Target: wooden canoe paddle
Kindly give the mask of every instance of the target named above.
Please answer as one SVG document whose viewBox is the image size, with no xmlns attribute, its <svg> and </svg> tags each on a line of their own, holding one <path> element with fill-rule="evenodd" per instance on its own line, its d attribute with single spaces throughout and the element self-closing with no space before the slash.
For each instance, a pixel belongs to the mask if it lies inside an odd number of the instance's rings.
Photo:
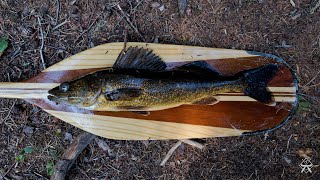
<svg viewBox="0 0 320 180">
<path fill-rule="evenodd" d="M 212 137 L 235 136 L 267 131 L 277 128 L 291 117 L 297 107 L 297 78 L 286 62 L 278 57 L 268 54 L 238 50 L 210 48 L 176 45 L 129 42 L 126 47 L 135 46 L 151 49 L 170 67 L 176 67 L 192 61 L 205 60 L 224 75 L 232 75 L 241 71 L 259 67 L 269 63 L 275 63 L 281 66 L 275 76 L 268 84 L 268 88 L 272 93 L 277 104 L 273 106 L 268 106 L 240 93 L 225 93 L 215 96 L 220 102 L 214 105 L 184 105 L 179 107 L 158 111 L 151 111 L 150 115 L 145 116 L 130 112 L 113 112 L 85 110 L 52 102 L 47 99 L 48 90 L 57 86 L 61 83 L 72 80 L 93 72 L 112 66 L 123 47 L 124 43 L 110 43 L 98 46 L 79 53 L 68 58 L 46 69 L 35 77 L 22 82 L 0 82 L 0 98 L 19 98 L 36 105 L 56 117 L 81 129 L 99 136 L 113 139 L 128 140 L 208 138 Z"/>
</svg>

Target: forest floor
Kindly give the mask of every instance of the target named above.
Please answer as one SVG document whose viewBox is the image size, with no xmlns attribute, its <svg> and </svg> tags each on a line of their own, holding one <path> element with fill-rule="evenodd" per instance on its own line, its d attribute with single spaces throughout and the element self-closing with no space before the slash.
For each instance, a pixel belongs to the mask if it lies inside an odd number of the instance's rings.
<svg viewBox="0 0 320 180">
<path fill-rule="evenodd" d="M 108 0 L 96 1 L 85 0 L 53 1 L 46 0 L 36 1 L 0 0 L 0 36 L 9 40 L 9 46 L 0 58 L 0 82 L 19 81 L 35 76 L 43 70 L 39 50 L 43 34 L 44 42 L 43 52 L 46 68 L 72 55 L 92 47 L 109 42 L 123 41 L 126 31 L 128 41 L 165 43 L 184 45 L 250 50 L 273 54 L 286 60 L 299 76 L 299 95 L 304 106 L 291 120 L 279 129 L 262 135 L 205 139 L 200 141 L 207 146 L 202 151 L 183 143 L 163 167 L 159 164 L 176 141 L 123 141 L 99 138 L 109 145 L 116 156 L 111 156 L 97 145 L 97 141 L 93 141 L 81 154 L 70 171 L 69 179 L 242 179 L 320 179 L 320 66 L 320 0 L 285 0 L 273 1 L 259 0 L 253 1 L 190 0 L 185 10 L 180 12 L 177 1 L 164 0 L 160 1 L 142 0 L 122 1 L 118 4 L 129 16 L 132 26 L 115 10 L 117 2 Z M 21 100 L 10 99 L 0 99 L 0 179 L 49 179 L 53 166 L 74 138 L 82 131 L 50 115 L 38 108 Z M 309 157 L 314 166 L 311 173 L 302 173 L 299 165 L 305 157 Z M 132 25 L 138 29 L 133 31 Z"/>
</svg>

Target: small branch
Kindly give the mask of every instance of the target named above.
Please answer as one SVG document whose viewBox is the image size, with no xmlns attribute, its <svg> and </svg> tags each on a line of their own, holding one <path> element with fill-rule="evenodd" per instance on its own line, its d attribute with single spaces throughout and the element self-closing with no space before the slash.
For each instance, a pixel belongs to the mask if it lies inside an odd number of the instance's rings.
<svg viewBox="0 0 320 180">
<path fill-rule="evenodd" d="M 314 81 L 316 79 L 320 73 L 320 70 L 309 82 L 304 85 L 303 84 L 303 88 L 304 88 Z"/>
<path fill-rule="evenodd" d="M 88 28 L 81 33 L 80 34 L 76 39 L 75 41 L 74 39 L 74 43 L 78 41 L 78 40 L 81 36 L 89 31 L 99 18 L 100 18 L 101 14 L 99 14 L 90 25 Z"/>
<path fill-rule="evenodd" d="M 119 4 L 118 3 L 117 7 L 119 10 L 120 11 L 119 14 L 121 14 L 125 19 L 129 25 L 138 35 L 145 43 L 145 39 L 139 31 L 136 26 L 134 26 L 127 14 L 123 11 Z"/>
<path fill-rule="evenodd" d="M 103 140 L 99 138 L 95 138 L 95 140 L 98 145 L 103 151 L 107 152 L 108 156 L 111 157 L 115 157 L 115 155 L 112 150 L 107 143 Z"/>
<path fill-rule="evenodd" d="M 316 11 L 316 9 L 320 7 L 320 0 L 317 1 L 315 0 L 315 1 L 312 1 L 316 3 L 314 3 L 315 5 L 310 8 L 310 14 L 314 14 L 314 12 Z M 316 1 L 316 2 L 315 1 Z"/>
<path fill-rule="evenodd" d="M 127 46 L 127 35 L 128 33 L 126 28 L 124 31 L 124 46 L 122 51 L 125 52 L 126 52 Z"/>
<path fill-rule="evenodd" d="M 42 28 L 41 21 L 40 17 L 38 15 L 37 20 L 38 18 L 38 23 L 41 36 L 41 45 L 39 50 L 40 54 L 40 56 L 43 68 L 44 69 L 46 68 L 44 59 L 43 54 L 44 41 L 44 37 Z"/>
<path fill-rule="evenodd" d="M 164 166 L 165 164 L 172 155 L 177 148 L 181 145 L 182 141 L 178 141 L 169 151 L 161 163 L 160 166 Z"/>
<path fill-rule="evenodd" d="M 177 148 L 182 144 L 182 142 L 190 145 L 194 147 L 196 147 L 202 150 L 204 147 L 205 146 L 200 143 L 189 139 L 181 139 L 183 140 L 179 140 L 169 151 L 161 163 L 160 166 L 164 166 L 165 164 L 172 155 Z"/>
<path fill-rule="evenodd" d="M 13 163 L 15 164 L 12 164 L 6 172 L 2 175 L 0 173 L 0 179 L 6 177 L 6 176 L 12 169 L 17 163 Z"/>
<path fill-rule="evenodd" d="M 183 142 L 190 145 L 198 148 L 202 150 L 204 147 L 204 145 L 198 142 L 188 139 L 182 139 L 184 140 L 180 140 Z"/>
<path fill-rule="evenodd" d="M 90 133 L 84 132 L 86 133 L 84 133 L 80 135 L 76 138 L 74 140 L 72 143 L 64 153 L 60 161 L 58 161 L 55 167 L 54 173 L 51 177 L 51 180 L 64 180 L 66 175 L 72 166 L 74 162 L 88 144 L 93 141 L 96 136 Z"/>
<path fill-rule="evenodd" d="M 57 25 L 59 20 L 60 10 L 61 9 L 60 0 L 56 0 L 57 5 L 56 14 L 55 25 Z"/>
<path fill-rule="evenodd" d="M 69 20 L 65 20 L 65 21 L 55 26 L 52 30 L 53 31 L 57 29 L 67 23 L 69 23 Z"/>
</svg>

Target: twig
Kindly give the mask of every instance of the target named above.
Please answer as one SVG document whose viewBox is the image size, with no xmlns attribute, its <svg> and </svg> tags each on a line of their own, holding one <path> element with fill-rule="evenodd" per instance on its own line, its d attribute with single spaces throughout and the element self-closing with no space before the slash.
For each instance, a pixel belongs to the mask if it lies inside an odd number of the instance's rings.
<svg viewBox="0 0 320 180">
<path fill-rule="evenodd" d="M 198 148 L 202 150 L 204 147 L 204 145 L 198 142 L 188 139 L 181 139 L 183 140 L 179 140 L 185 143 Z"/>
<path fill-rule="evenodd" d="M 165 164 L 172 155 L 176 149 L 180 146 L 182 142 L 190 145 L 200 149 L 202 150 L 204 148 L 204 144 L 203 146 L 202 144 L 192 140 L 188 139 L 181 139 L 183 140 L 179 140 L 169 151 L 161 163 L 160 166 L 164 166 Z"/>
<path fill-rule="evenodd" d="M 124 46 L 122 51 L 125 52 L 126 52 L 127 40 L 127 33 L 128 35 L 127 29 L 125 29 L 124 36 Z"/>
<path fill-rule="evenodd" d="M 9 117 L 14 106 L 16 102 L 16 99 L 10 108 L 8 112 L 6 117 L 5 118 L 1 120 L 0 124 L 1 124 L 6 121 Z"/>
<path fill-rule="evenodd" d="M 319 0 L 314 4 L 316 5 L 311 8 L 310 9 L 310 14 L 313 14 L 316 10 L 319 6 L 320 8 L 320 0 Z"/>
<path fill-rule="evenodd" d="M 55 26 L 52 30 L 54 30 L 60 27 L 69 22 L 70 21 L 66 20 L 65 21 Z"/>
<path fill-rule="evenodd" d="M 108 156 L 113 157 L 115 157 L 115 155 L 112 150 L 109 146 L 104 140 L 97 138 L 95 140 L 98 145 L 102 150 L 107 152 Z"/>
<path fill-rule="evenodd" d="M 310 87 L 315 87 L 320 85 L 320 83 L 316 83 L 318 84 L 311 85 Z"/>
<path fill-rule="evenodd" d="M 56 12 L 56 16 L 55 25 L 57 25 L 59 20 L 60 8 L 61 10 L 60 0 L 56 0 L 57 6 Z"/>
<path fill-rule="evenodd" d="M 141 0 L 141 1 L 137 3 L 137 5 L 133 8 L 131 12 L 135 12 L 138 7 L 145 1 L 143 0 Z"/>
<path fill-rule="evenodd" d="M 100 13 L 96 18 L 90 25 L 90 26 L 79 35 L 74 42 L 78 42 L 77 41 L 84 33 L 88 32 L 91 28 L 101 15 Z"/>
<path fill-rule="evenodd" d="M 117 8 L 118 8 L 120 12 L 119 14 L 121 14 L 125 19 L 129 25 L 138 35 L 144 42 L 145 40 L 145 39 L 139 31 L 136 26 L 134 26 L 127 14 L 123 11 L 119 4 L 118 3 Z"/>
<path fill-rule="evenodd" d="M 165 164 L 172 155 L 175 150 L 181 145 L 182 141 L 178 141 L 169 151 L 161 163 L 160 166 L 164 166 Z"/>
<path fill-rule="evenodd" d="M 38 176 L 42 178 L 43 179 L 48 179 L 39 173 L 34 171 L 33 173 Z"/>
<path fill-rule="evenodd" d="M 15 164 L 12 164 L 8 170 L 2 175 L 1 175 L 3 178 L 6 177 L 6 176 L 12 169 L 17 163 L 13 163 Z"/>
<path fill-rule="evenodd" d="M 303 86 L 303 88 L 307 86 L 317 78 L 320 73 L 320 70 L 310 81 Z"/>
<path fill-rule="evenodd" d="M 54 173 L 51 177 L 51 180 L 64 180 L 67 173 L 73 164 L 74 162 L 83 150 L 89 143 L 93 141 L 96 136 L 90 133 L 84 132 L 86 133 L 84 133 L 80 135 L 76 138 L 74 140 L 67 150 L 66 150 L 62 156 L 61 160 L 57 162 L 56 166 L 55 167 Z"/>
<path fill-rule="evenodd" d="M 287 151 L 289 147 L 290 141 L 292 137 L 292 133 L 289 138 L 288 138 L 286 150 Z"/>
<path fill-rule="evenodd" d="M 44 69 L 46 68 L 44 60 L 43 54 L 42 50 L 43 52 L 44 42 L 44 37 L 42 28 L 41 21 L 40 17 L 38 15 L 37 19 L 38 19 L 39 28 L 41 36 L 41 45 L 39 50 L 40 54 L 40 56 L 42 63 L 43 69 Z"/>
</svg>

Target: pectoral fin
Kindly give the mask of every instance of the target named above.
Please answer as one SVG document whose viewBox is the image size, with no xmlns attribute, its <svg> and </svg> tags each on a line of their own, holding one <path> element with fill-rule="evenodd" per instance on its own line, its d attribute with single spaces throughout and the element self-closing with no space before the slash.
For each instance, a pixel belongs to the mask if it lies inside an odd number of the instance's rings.
<svg viewBox="0 0 320 180">
<path fill-rule="evenodd" d="M 203 98 L 199 100 L 194 101 L 192 104 L 197 105 L 213 105 L 219 102 L 218 100 L 213 97 L 207 97 Z"/>
<path fill-rule="evenodd" d="M 121 100 L 126 101 L 131 100 L 140 96 L 143 92 L 143 90 L 138 88 L 120 88 L 115 90 L 104 92 L 104 97 L 105 95 L 106 100 L 111 101 L 119 101 Z"/>
</svg>

